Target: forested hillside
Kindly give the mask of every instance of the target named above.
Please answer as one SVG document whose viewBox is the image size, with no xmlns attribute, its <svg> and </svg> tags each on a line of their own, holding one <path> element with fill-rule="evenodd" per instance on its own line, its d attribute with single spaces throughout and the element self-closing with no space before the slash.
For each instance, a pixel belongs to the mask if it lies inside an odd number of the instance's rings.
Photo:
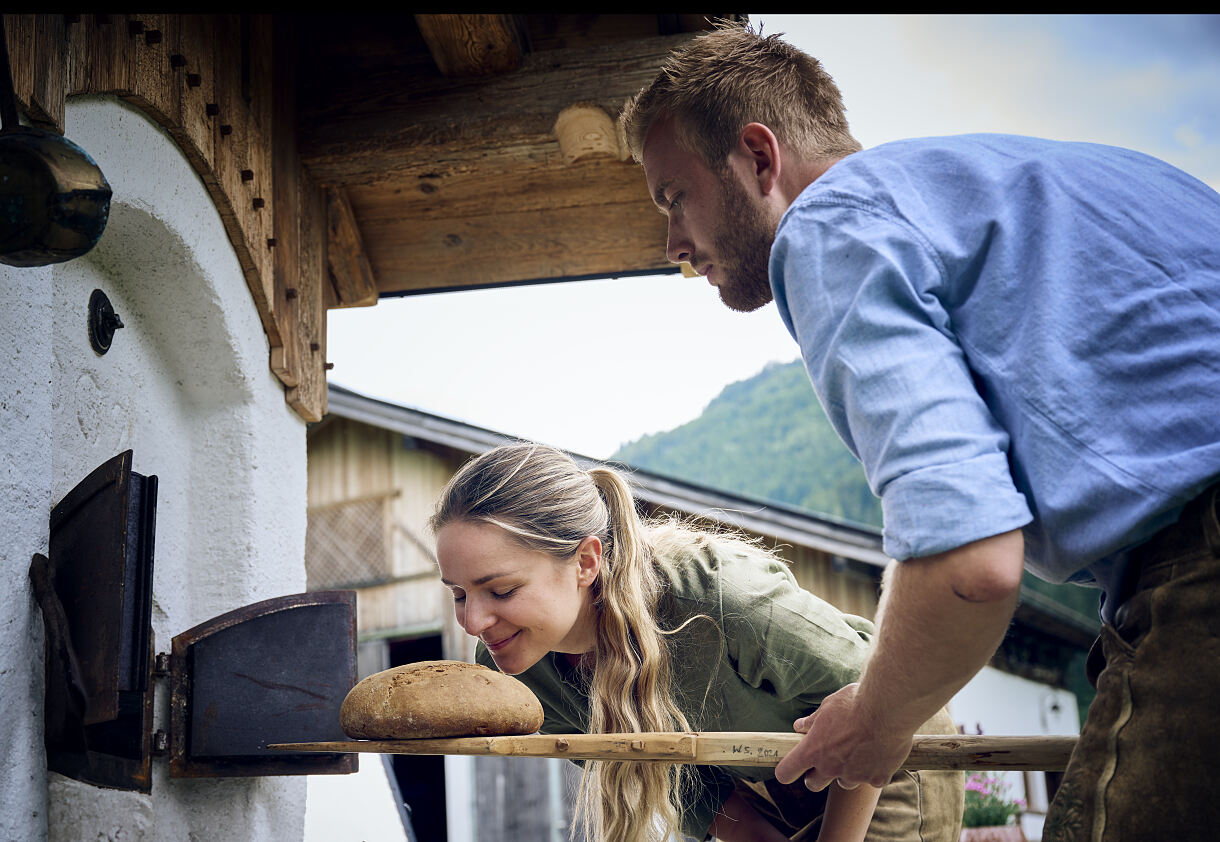
<svg viewBox="0 0 1220 842">
<path fill-rule="evenodd" d="M 800 360 L 785 364 L 772 363 L 756 376 L 727 386 L 695 420 L 670 431 L 648 435 L 623 446 L 611 457 L 639 468 L 734 493 L 790 504 L 823 514 L 880 527 L 880 505 L 867 486 L 863 470 L 832 429 L 813 392 Z"/>
<path fill-rule="evenodd" d="M 772 363 L 754 377 L 727 386 L 695 420 L 667 432 L 648 435 L 622 446 L 611 458 L 636 467 L 724 491 L 800 507 L 816 513 L 881 527 L 881 506 L 867 486 L 863 469 L 834 432 L 815 396 L 800 360 L 785 364 Z M 1027 573 L 1024 579 L 1029 588 L 1071 608 L 1084 623 L 1092 624 L 1096 619 L 1097 592 L 1092 589 L 1041 582 Z"/>
</svg>

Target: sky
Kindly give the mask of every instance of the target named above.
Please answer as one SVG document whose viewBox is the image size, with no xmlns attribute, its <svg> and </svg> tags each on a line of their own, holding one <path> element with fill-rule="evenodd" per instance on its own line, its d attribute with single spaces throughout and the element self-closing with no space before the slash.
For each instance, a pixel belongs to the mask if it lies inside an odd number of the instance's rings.
<svg viewBox="0 0 1220 842">
<path fill-rule="evenodd" d="M 691 421 L 728 384 L 757 374 L 768 362 L 796 360 L 799 352 L 771 304 L 749 315 L 728 311 L 705 280 L 672 274 L 385 299 L 374 307 L 329 311 L 327 352 L 332 383 L 375 397 L 598 458 L 607 458 L 623 443 Z M 757 14 L 749 19 L 817 57 L 843 92 L 853 133 L 866 148 L 900 138 L 973 132 L 1002 132 L 1125 146 L 1159 157 L 1220 190 L 1220 16 L 861 16 Z"/>
</svg>

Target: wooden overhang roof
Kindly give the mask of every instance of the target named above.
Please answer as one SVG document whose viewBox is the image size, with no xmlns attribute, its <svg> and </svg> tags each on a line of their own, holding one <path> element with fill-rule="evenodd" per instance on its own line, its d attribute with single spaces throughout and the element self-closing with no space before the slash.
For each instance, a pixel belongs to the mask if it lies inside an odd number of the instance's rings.
<svg viewBox="0 0 1220 842">
<path fill-rule="evenodd" d="M 674 271 L 665 258 L 665 221 L 653 208 L 640 167 L 630 160 L 615 123 L 625 101 L 652 78 L 669 52 L 722 19 L 745 20 L 736 14 L 522 14 L 410 15 L 330 14 L 4 14 L 4 23 L 18 101 L 28 122 L 63 133 L 66 97 L 81 94 L 113 94 L 140 109 L 173 136 L 211 195 L 234 247 L 269 341 L 269 366 L 284 384 L 287 402 L 307 421 L 318 421 L 326 412 L 326 310 L 375 304 L 380 297 L 490 286 Z"/>
<path fill-rule="evenodd" d="M 743 18 L 739 15 L 524 15 L 309 17 L 302 23 L 300 109 L 301 160 L 320 182 L 346 191 L 380 296 L 490 285 L 672 271 L 664 253 L 665 225 L 649 199 L 641 169 L 631 161 L 614 128 L 623 103 L 653 77 L 666 55 L 718 17 Z"/>
</svg>

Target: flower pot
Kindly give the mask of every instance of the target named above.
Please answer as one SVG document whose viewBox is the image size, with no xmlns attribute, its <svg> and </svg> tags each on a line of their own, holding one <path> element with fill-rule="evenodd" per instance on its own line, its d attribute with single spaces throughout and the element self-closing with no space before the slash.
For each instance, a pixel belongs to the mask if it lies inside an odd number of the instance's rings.
<svg viewBox="0 0 1220 842">
<path fill-rule="evenodd" d="M 1027 842 L 1020 825 L 1003 826 L 979 827 L 963 828 L 960 837 L 960 842 Z"/>
</svg>

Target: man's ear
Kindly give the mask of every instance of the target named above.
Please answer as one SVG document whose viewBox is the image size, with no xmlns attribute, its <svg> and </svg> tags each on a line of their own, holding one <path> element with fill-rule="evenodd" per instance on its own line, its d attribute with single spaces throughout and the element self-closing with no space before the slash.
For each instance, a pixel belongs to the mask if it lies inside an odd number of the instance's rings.
<svg viewBox="0 0 1220 842">
<path fill-rule="evenodd" d="M 580 544 L 576 553 L 576 558 L 578 565 L 578 586 L 588 587 L 596 580 L 600 570 L 602 555 L 602 545 L 600 539 L 595 536 L 587 536 Z"/>
<path fill-rule="evenodd" d="M 762 193 L 767 196 L 778 186 L 781 169 L 781 154 L 778 139 L 768 127 L 760 123 L 754 122 L 746 125 L 741 131 L 737 151 L 746 157 L 750 164 L 752 177 L 756 180 Z"/>
</svg>

